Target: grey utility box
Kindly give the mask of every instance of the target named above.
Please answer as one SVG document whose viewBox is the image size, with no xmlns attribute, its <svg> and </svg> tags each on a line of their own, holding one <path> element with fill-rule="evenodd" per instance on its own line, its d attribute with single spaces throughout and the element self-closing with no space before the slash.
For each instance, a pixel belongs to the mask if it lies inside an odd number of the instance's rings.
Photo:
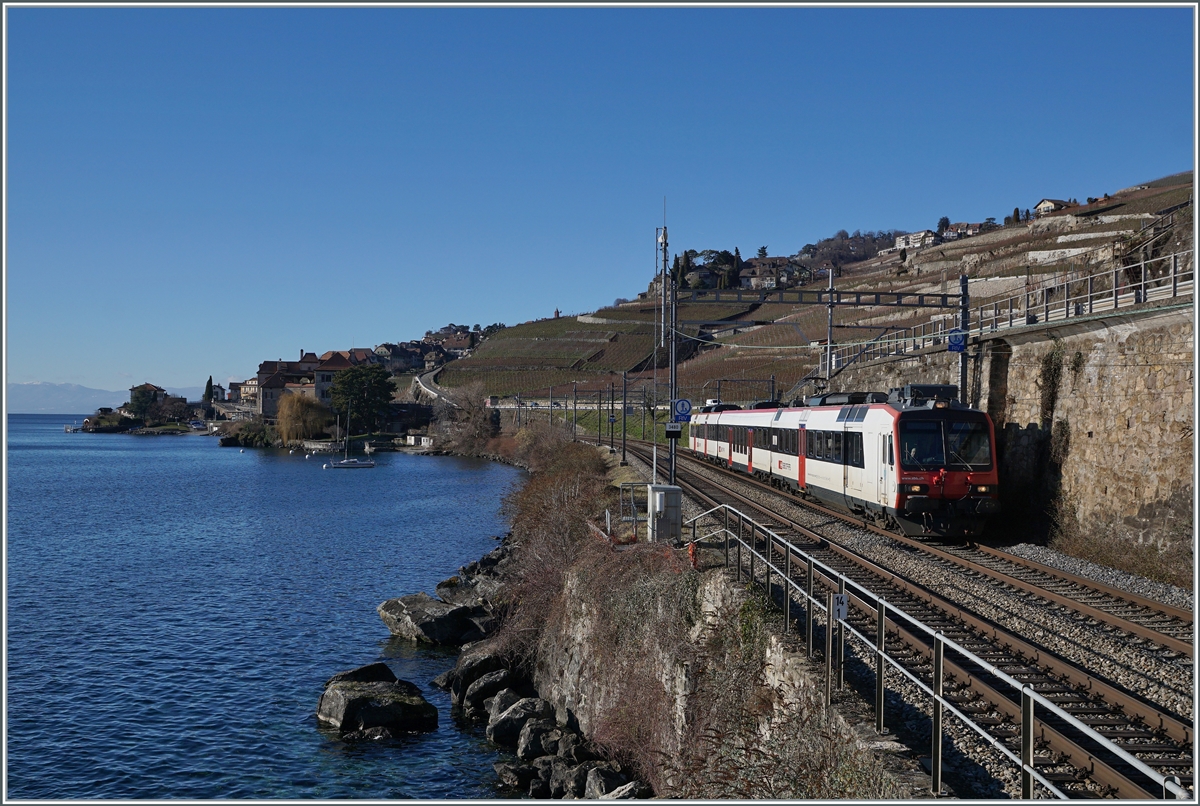
<svg viewBox="0 0 1200 806">
<path fill-rule="evenodd" d="M 682 537 L 682 491 L 680 487 L 671 485 L 647 485 L 647 511 L 649 538 L 650 542 L 664 542 L 678 544 Z"/>
</svg>

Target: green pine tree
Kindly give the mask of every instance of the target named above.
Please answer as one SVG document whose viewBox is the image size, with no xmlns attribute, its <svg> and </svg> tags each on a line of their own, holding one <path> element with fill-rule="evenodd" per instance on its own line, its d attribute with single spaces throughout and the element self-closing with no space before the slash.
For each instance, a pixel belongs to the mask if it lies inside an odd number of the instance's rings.
<svg viewBox="0 0 1200 806">
<path fill-rule="evenodd" d="M 203 402 L 208 403 L 212 402 L 214 396 L 212 375 L 209 375 L 203 394 Z"/>
</svg>

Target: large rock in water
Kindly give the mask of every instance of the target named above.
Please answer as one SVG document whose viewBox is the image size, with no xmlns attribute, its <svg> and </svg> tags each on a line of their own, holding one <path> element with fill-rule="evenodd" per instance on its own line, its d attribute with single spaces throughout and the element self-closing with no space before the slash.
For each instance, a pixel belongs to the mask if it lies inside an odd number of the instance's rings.
<svg viewBox="0 0 1200 806">
<path fill-rule="evenodd" d="M 445 603 L 423 592 L 385 601 L 376 610 L 393 635 L 420 642 L 444 645 L 457 645 L 464 642 L 464 637 L 478 632 L 477 626 L 469 618 L 473 614 L 471 608 Z"/>
<path fill-rule="evenodd" d="M 416 685 L 406 681 L 398 680 L 385 664 L 377 663 L 335 675 L 327 684 L 318 704 L 317 715 L 319 720 L 337 729 L 343 738 L 385 738 L 402 734 L 436 730 L 438 722 L 437 709 L 425 700 Z"/>
</svg>

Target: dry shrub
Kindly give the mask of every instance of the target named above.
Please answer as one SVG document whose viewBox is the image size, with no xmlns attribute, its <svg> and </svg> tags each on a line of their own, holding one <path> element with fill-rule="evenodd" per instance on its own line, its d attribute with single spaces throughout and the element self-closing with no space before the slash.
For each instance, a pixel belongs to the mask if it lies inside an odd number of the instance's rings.
<svg viewBox="0 0 1200 806">
<path fill-rule="evenodd" d="M 507 582 L 509 605 L 508 614 L 498 638 L 504 649 L 531 660 L 548 619 L 560 608 L 565 576 L 583 546 L 596 538 L 590 537 L 588 524 L 600 519 L 613 494 L 607 484 L 605 464 L 594 448 L 577 443 L 566 443 L 560 446 L 545 468 L 532 474 L 524 486 L 508 495 L 503 502 L 502 512 L 511 522 L 516 549 L 516 560 Z"/>
<path fill-rule="evenodd" d="M 547 469 L 556 463 L 563 447 L 572 443 L 570 432 L 561 426 L 543 422 L 538 422 L 523 428 L 516 433 L 514 459 L 533 472 L 539 472 Z M 595 454 L 595 449 L 591 448 L 592 453 Z"/>
<path fill-rule="evenodd" d="M 700 586 L 705 576 L 692 568 L 684 552 L 651 543 L 616 548 L 593 536 L 587 524 L 598 521 L 612 501 L 604 461 L 594 447 L 571 442 L 538 444 L 536 433 L 529 443 L 518 438 L 518 452 L 546 466 L 504 501 L 518 549 L 510 579 L 510 603 L 496 646 L 531 671 L 554 666 L 570 655 L 582 631 L 587 637 L 586 655 L 579 673 L 588 690 L 590 739 L 666 797 L 707 798 L 896 797 L 874 759 L 829 729 L 815 693 L 788 710 L 777 708 L 777 694 L 763 683 L 771 620 L 779 618 L 761 593 L 745 596 L 733 617 L 711 625 L 702 621 Z"/>
<path fill-rule="evenodd" d="M 439 398 L 434 406 L 434 416 L 443 430 L 446 444 L 451 451 L 463 455 L 476 456 L 488 454 L 487 445 L 498 433 L 498 420 L 494 419 L 495 410 L 485 405 L 485 388 L 482 382 L 474 382 L 445 392 L 445 398 Z"/>
</svg>

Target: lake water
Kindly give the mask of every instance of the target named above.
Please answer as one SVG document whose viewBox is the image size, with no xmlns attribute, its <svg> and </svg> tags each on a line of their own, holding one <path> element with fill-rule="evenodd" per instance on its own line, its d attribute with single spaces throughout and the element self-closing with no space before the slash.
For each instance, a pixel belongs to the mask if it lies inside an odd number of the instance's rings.
<svg viewBox="0 0 1200 806">
<path fill-rule="evenodd" d="M 498 512 L 501 498 L 523 475 L 509 466 L 455 458 L 380 454 L 377 468 L 348 473 L 322 470 L 320 461 L 281 451 L 219 448 L 214 437 L 64 433 L 62 427 L 83 415 L 9 415 L 7 462 L 7 797 L 12 799 L 419 798 L 495 797 L 494 750 L 477 727 L 462 729 L 449 716 L 449 698 L 429 681 L 455 663 L 455 653 L 392 640 L 374 608 L 385 599 L 425 590 L 491 549 L 507 528 Z M 313 714 L 325 680 L 335 673 L 378 660 L 386 661 L 398 677 L 415 682 L 439 711 L 439 730 L 390 742 L 347 744 L 320 730 Z"/>
</svg>

